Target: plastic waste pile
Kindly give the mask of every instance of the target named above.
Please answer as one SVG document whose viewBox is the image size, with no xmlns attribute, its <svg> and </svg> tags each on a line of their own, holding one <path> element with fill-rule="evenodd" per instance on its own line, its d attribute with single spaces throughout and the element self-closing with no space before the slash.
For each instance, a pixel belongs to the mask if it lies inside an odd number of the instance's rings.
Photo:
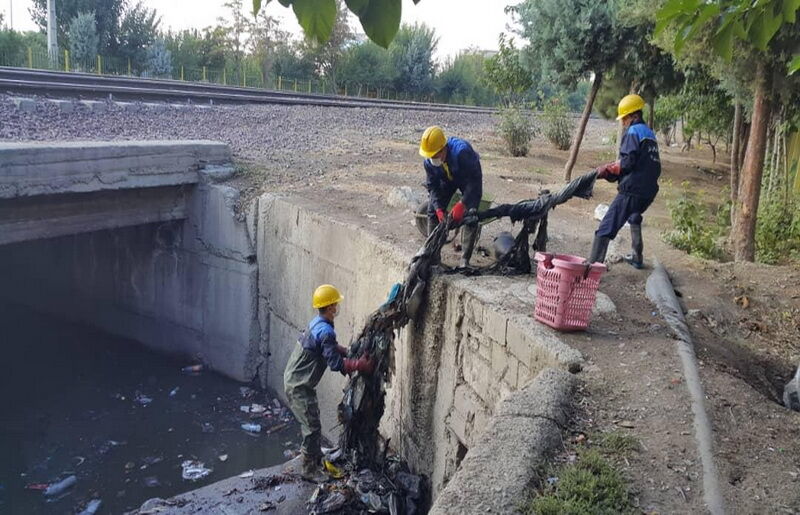
<svg viewBox="0 0 800 515">
<path fill-rule="evenodd" d="M 308 502 L 308 512 L 314 514 L 335 513 L 365 513 L 414 514 L 423 512 L 427 502 L 425 486 L 422 476 L 410 474 L 406 465 L 395 456 L 386 458 L 384 470 L 377 472 L 369 468 L 355 469 L 340 469 L 330 461 L 325 462 L 327 472 L 334 480 L 318 485 Z"/>
</svg>

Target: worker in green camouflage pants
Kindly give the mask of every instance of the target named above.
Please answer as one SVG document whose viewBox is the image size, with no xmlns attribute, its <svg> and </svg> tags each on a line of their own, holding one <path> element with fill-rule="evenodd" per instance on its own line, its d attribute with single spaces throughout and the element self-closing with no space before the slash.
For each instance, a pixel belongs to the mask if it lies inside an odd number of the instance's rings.
<svg viewBox="0 0 800 515">
<path fill-rule="evenodd" d="M 332 285 L 322 285 L 313 293 L 312 306 L 318 310 L 318 314 L 309 324 L 307 330 L 302 333 L 288 361 L 284 374 L 285 391 L 291 410 L 300 424 L 303 439 L 301 447 L 302 469 L 302 476 L 308 480 L 321 481 L 326 479 L 321 470 L 321 427 L 316 388 L 327 366 L 333 371 L 349 374 L 357 371 L 366 374 L 373 373 L 374 363 L 366 356 L 356 359 L 346 359 L 347 349 L 337 343 L 333 322 L 338 313 L 338 307 L 344 296 Z"/>
</svg>

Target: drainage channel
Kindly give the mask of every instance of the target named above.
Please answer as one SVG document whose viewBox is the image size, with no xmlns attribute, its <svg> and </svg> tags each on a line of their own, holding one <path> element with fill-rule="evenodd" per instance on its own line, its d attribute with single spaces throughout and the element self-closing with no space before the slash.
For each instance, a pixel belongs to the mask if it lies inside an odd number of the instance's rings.
<svg viewBox="0 0 800 515">
<path fill-rule="evenodd" d="M 0 377 L 0 513 L 72 513 L 93 498 L 101 499 L 103 513 L 119 513 L 138 508 L 147 498 L 167 497 L 247 471 L 282 463 L 299 445 L 299 428 L 282 406 L 273 413 L 275 396 L 271 392 L 257 391 L 213 372 L 185 373 L 186 361 L 178 361 L 147 350 L 135 342 L 8 303 L 0 306 L 0 325 L 5 328 L 3 342 L 3 368 Z M 184 461 L 196 460 L 212 471 L 196 481 L 182 479 Z M 39 488 L 74 475 L 78 482 L 60 495 L 45 496 Z M 250 421 L 263 425 L 261 434 L 246 433 L 240 425 Z M 240 407 L 257 404 L 269 409 L 266 413 L 245 414 Z"/>
</svg>

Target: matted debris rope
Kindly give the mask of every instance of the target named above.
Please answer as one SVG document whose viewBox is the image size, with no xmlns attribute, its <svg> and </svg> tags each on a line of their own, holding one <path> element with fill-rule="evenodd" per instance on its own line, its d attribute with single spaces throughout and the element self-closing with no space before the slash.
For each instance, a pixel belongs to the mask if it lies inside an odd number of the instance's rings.
<svg viewBox="0 0 800 515">
<path fill-rule="evenodd" d="M 357 469 L 367 468 L 383 471 L 388 443 L 382 444 L 378 428 L 385 406 L 385 384 L 389 378 L 393 356 L 392 347 L 396 331 L 404 327 L 417 312 L 433 273 L 433 266 L 439 263 L 441 250 L 446 242 L 448 231 L 457 227 L 448 216 L 446 223 L 439 224 L 431 233 L 424 244 L 411 260 L 404 283 L 394 286 L 385 304 L 371 314 L 349 350 L 350 359 L 368 355 L 374 360 L 375 368 L 372 375 L 354 374 L 349 379 L 337 412 L 343 429 L 339 444 L 348 460 Z M 479 213 L 478 219 L 509 217 L 513 222 L 524 221 L 523 227 L 516 239 L 514 249 L 502 260 L 486 270 L 504 273 L 515 270 L 519 273 L 531 271 L 528 237 L 538 230 L 534 247 L 544 251 L 547 235 L 547 215 L 550 210 L 574 197 L 589 198 L 592 193 L 597 174 L 593 171 L 575 179 L 556 194 L 544 193 L 538 198 L 517 203 L 501 205 Z"/>
</svg>

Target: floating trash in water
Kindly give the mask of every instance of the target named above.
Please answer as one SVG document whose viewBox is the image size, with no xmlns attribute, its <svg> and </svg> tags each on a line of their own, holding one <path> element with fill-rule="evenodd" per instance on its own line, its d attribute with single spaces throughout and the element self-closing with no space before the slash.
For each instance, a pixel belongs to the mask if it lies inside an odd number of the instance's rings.
<svg viewBox="0 0 800 515">
<path fill-rule="evenodd" d="M 169 394 L 170 397 L 175 397 L 178 392 L 180 388 L 181 387 L 176 387 L 170 391 Z"/>
<path fill-rule="evenodd" d="M 57 495 L 62 493 L 73 486 L 77 483 L 77 476 L 71 475 L 64 479 L 55 483 L 50 484 L 44 491 L 43 494 L 49 497 Z"/>
<path fill-rule="evenodd" d="M 200 424 L 203 433 L 213 433 L 215 430 L 213 425 L 209 422 L 204 422 Z"/>
<path fill-rule="evenodd" d="M 260 404 L 254 403 L 250 405 L 244 405 L 240 406 L 240 411 L 247 413 L 258 414 L 262 414 L 267 411 L 267 408 Z"/>
<path fill-rule="evenodd" d="M 241 428 L 246 431 L 252 433 L 260 433 L 263 427 L 259 424 L 249 423 L 243 423 L 242 425 L 241 423 Z"/>
<path fill-rule="evenodd" d="M 222 462 L 223 462 L 227 461 L 228 457 L 227 453 L 222 455 L 218 456 L 218 459 Z"/>
<path fill-rule="evenodd" d="M 283 450 L 283 454 L 284 458 L 288 459 L 292 459 L 298 455 L 298 452 L 290 449 Z"/>
<path fill-rule="evenodd" d="M 212 469 L 206 468 L 203 462 L 196 460 L 187 460 L 182 463 L 182 478 L 185 480 L 196 481 L 206 476 L 212 472 Z"/>
<path fill-rule="evenodd" d="M 157 477 L 153 476 L 151 476 L 143 478 L 142 482 L 145 486 L 149 488 L 153 488 L 161 486 L 160 482 Z"/>
<path fill-rule="evenodd" d="M 204 368 L 202 364 L 195 364 L 197 365 L 193 365 L 182 367 L 181 371 L 185 373 L 194 374 L 201 372 Z"/>
<path fill-rule="evenodd" d="M 91 499 L 86 505 L 84 509 L 80 511 L 78 515 L 93 515 L 97 513 L 102 503 L 101 499 Z"/>
<path fill-rule="evenodd" d="M 134 401 L 139 404 L 143 406 L 146 406 L 150 404 L 153 400 L 153 399 L 147 396 L 142 394 L 138 391 L 135 394 Z"/>
<path fill-rule="evenodd" d="M 254 472 L 253 470 L 249 470 L 242 473 L 237 477 L 242 478 L 250 478 L 254 476 Z"/>
<path fill-rule="evenodd" d="M 31 484 L 27 484 L 24 488 L 28 490 L 36 490 L 43 491 L 47 489 L 50 485 L 46 483 L 29 483 Z"/>
<path fill-rule="evenodd" d="M 239 388 L 240 393 L 243 398 L 250 398 L 254 396 L 257 392 L 253 389 L 249 387 L 245 386 L 243 386 Z"/>
</svg>

